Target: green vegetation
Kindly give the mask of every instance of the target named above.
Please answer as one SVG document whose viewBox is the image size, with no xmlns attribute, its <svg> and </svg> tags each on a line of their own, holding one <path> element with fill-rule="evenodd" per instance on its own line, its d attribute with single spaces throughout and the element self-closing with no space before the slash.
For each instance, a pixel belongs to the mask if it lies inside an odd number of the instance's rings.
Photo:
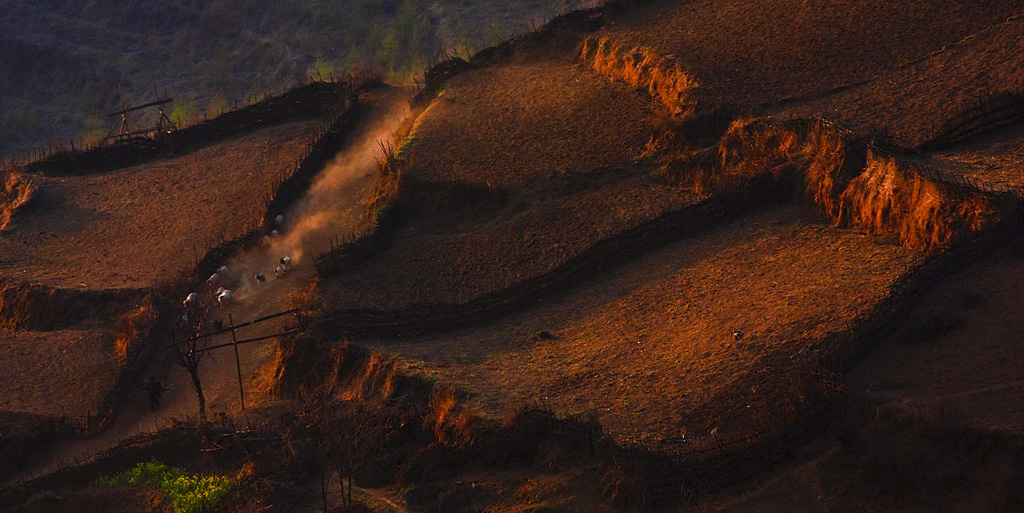
<svg viewBox="0 0 1024 513">
<path fill-rule="evenodd" d="M 234 485 L 233 479 L 221 476 L 192 475 L 181 469 L 165 465 L 154 459 L 149 462 L 141 463 L 114 476 L 101 477 L 96 484 L 103 486 L 130 485 L 140 485 L 145 484 L 163 491 L 171 499 L 175 513 L 200 513 L 214 511 L 218 502 Z"/>
<path fill-rule="evenodd" d="M 334 67 L 332 64 L 325 60 L 321 52 L 317 52 L 314 56 L 314 74 L 318 80 L 327 80 L 334 71 Z"/>
<path fill-rule="evenodd" d="M 128 105 L 151 101 L 157 89 L 174 98 L 175 123 L 192 122 L 217 115 L 224 108 L 310 80 L 357 67 L 379 69 L 395 82 L 408 82 L 410 74 L 422 68 L 438 50 L 425 0 L 314 0 L 298 3 L 259 1 L 215 0 L 205 3 L 137 3 L 115 6 L 57 0 L 42 8 L 28 0 L 13 0 L 0 15 L 0 156 L 15 156 L 60 139 L 67 146 L 71 138 L 80 146 L 86 133 L 109 131 L 118 120 L 105 116 L 120 107 L 119 89 Z M 155 123 L 155 113 L 146 110 L 129 116 L 131 128 L 142 128 Z M 117 32 L 116 46 L 99 36 Z"/>
<path fill-rule="evenodd" d="M 0 158 L 21 155 L 55 141 L 96 142 L 118 122 L 106 116 L 120 107 L 119 89 L 129 105 L 153 100 L 154 87 L 174 98 L 172 120 L 189 123 L 219 114 L 221 109 L 316 78 L 360 67 L 380 70 L 390 83 L 407 83 L 443 50 L 464 54 L 526 29 L 531 18 L 551 16 L 565 1 L 543 5 L 525 0 L 511 2 L 455 0 L 310 0 L 306 2 L 274 2 L 267 0 L 214 0 L 207 2 L 129 2 L 123 5 L 56 0 L 41 7 L 31 0 L 10 0 L 0 12 Z M 154 124 L 155 114 L 147 110 L 130 115 L 132 129 Z"/>
</svg>

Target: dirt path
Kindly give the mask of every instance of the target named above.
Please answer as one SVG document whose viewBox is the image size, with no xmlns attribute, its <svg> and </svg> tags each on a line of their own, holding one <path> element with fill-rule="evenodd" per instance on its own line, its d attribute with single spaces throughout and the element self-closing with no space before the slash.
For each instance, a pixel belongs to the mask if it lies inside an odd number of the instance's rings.
<svg viewBox="0 0 1024 513">
<path fill-rule="evenodd" d="M 291 308 L 293 295 L 306 289 L 315 275 L 309 251 L 323 251 L 329 238 L 354 231 L 363 218 L 367 188 L 373 183 L 378 155 L 376 140 L 390 138 L 400 120 L 408 114 L 407 94 L 403 89 L 391 88 L 368 93 L 362 99 L 373 106 L 365 126 L 355 134 L 348 148 L 339 153 L 318 178 L 302 201 L 287 215 L 280 235 L 269 244 L 237 256 L 228 265 L 235 299 L 231 305 L 211 308 L 211 317 L 239 323 Z M 23 479 L 34 477 L 61 463 L 72 463 L 115 445 L 123 439 L 142 432 L 156 430 L 178 419 L 195 418 L 198 413 L 197 399 L 187 373 L 172 363 L 168 352 L 161 351 L 147 373 L 155 376 L 169 387 L 157 412 L 150 412 L 145 394 L 141 391 L 128 399 L 111 426 L 93 438 L 59 443 L 47 452 L 38 454 L 17 478 Z M 209 417 L 233 416 L 241 412 L 236 366 L 232 349 L 215 350 L 199 367 Z M 269 402 L 261 377 L 274 357 L 274 344 L 269 340 L 239 346 L 239 358 L 243 375 L 246 407 Z M 285 316 L 238 332 L 239 339 L 256 337 L 280 331 L 283 327 L 296 325 L 293 317 Z M 274 278 L 274 267 L 283 255 L 293 258 L 292 270 L 278 278 Z M 259 271 L 268 276 L 265 284 L 257 286 L 253 277 Z M 230 335 L 215 338 L 214 344 L 230 342 Z"/>
</svg>

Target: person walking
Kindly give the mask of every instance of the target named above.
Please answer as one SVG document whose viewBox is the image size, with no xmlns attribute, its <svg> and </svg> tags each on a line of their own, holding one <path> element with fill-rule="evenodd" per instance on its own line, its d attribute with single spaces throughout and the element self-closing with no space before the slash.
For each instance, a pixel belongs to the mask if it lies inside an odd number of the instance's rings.
<svg viewBox="0 0 1024 513">
<path fill-rule="evenodd" d="M 160 406 L 160 399 L 163 386 L 161 382 L 155 380 L 154 376 L 150 376 L 144 387 L 147 393 L 151 411 L 156 411 Z"/>
</svg>

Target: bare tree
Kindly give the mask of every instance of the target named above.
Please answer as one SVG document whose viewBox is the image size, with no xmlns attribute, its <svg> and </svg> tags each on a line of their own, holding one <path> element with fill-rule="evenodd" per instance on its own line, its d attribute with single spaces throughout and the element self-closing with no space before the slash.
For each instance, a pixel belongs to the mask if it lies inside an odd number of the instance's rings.
<svg viewBox="0 0 1024 513">
<path fill-rule="evenodd" d="M 330 444 L 329 450 L 338 473 L 338 479 L 342 489 L 343 504 L 347 507 L 351 507 L 353 503 L 352 493 L 354 476 L 367 462 L 375 459 L 376 453 L 380 451 L 388 435 L 391 422 L 391 409 L 383 403 L 373 403 L 349 401 L 346 408 L 342 408 L 336 421 L 328 432 Z"/>
<path fill-rule="evenodd" d="M 201 336 L 209 313 L 209 305 L 200 305 L 196 306 L 183 306 L 177 319 L 176 326 L 172 333 L 172 346 L 174 351 L 176 363 L 185 369 L 189 374 L 198 399 L 199 414 L 201 418 L 205 418 L 206 403 L 198 371 L 200 362 L 206 354 L 206 350 L 209 344 L 210 338 Z"/>
<path fill-rule="evenodd" d="M 338 400 L 325 394 L 315 398 L 310 411 L 314 426 L 313 435 L 321 468 L 321 487 L 326 502 L 326 485 L 335 471 L 342 491 L 342 504 L 347 508 L 353 505 L 353 486 L 354 476 L 381 451 L 391 433 L 395 414 L 392 407 L 380 401 L 372 402 L 357 400 Z"/>
</svg>

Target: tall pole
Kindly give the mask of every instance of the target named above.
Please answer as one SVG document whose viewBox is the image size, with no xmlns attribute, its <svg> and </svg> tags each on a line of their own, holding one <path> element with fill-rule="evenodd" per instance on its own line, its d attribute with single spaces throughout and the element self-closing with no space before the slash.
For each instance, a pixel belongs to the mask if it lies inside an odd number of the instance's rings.
<svg viewBox="0 0 1024 513">
<path fill-rule="evenodd" d="M 242 377 L 240 366 L 240 361 L 236 334 L 231 314 L 229 312 L 229 323 L 231 332 L 233 347 L 236 361 L 236 365 L 241 405 L 241 409 L 245 411 L 244 395 Z"/>
</svg>

